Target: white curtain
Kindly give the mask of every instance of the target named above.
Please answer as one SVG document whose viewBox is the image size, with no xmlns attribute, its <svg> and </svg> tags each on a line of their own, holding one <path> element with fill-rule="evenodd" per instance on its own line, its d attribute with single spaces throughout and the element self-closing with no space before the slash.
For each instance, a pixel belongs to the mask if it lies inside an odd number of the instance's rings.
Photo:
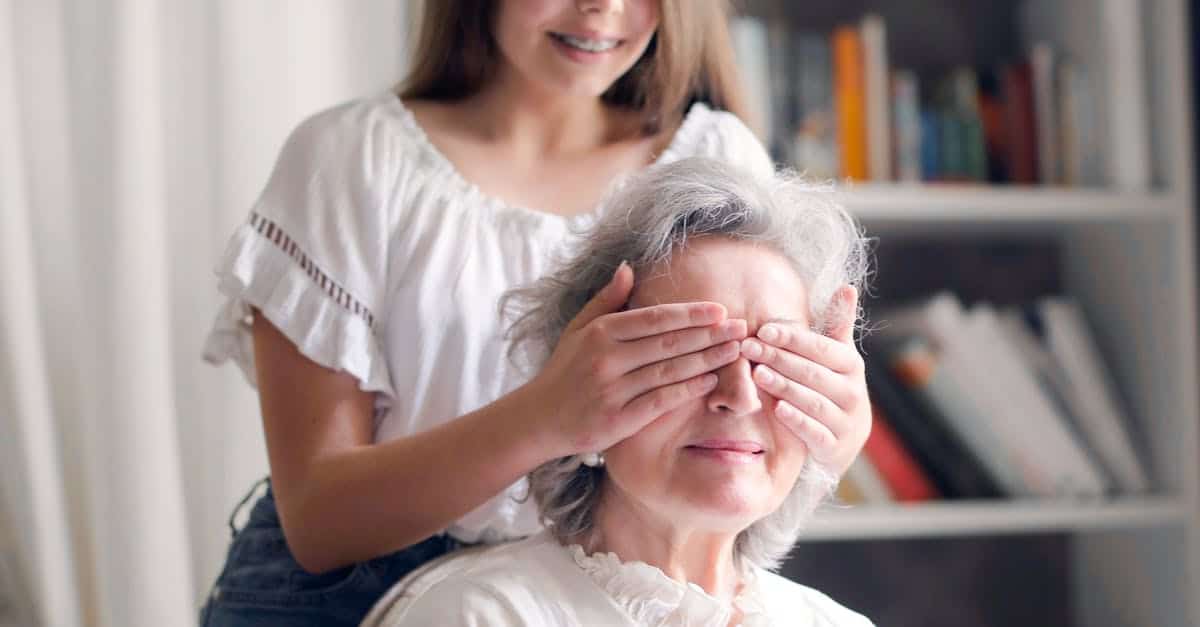
<svg viewBox="0 0 1200 627">
<path fill-rule="evenodd" d="M 194 624 L 196 610 L 221 565 L 229 537 L 226 519 L 239 498 L 267 469 L 256 397 L 231 364 L 217 370 L 199 360 L 201 341 L 219 302 L 211 267 L 263 184 L 286 133 L 304 116 L 346 99 L 385 88 L 401 77 L 408 30 L 406 0 L 0 0 L 0 497 L 0 566 L 10 565 L 14 577 L 0 577 L 3 599 L 18 601 L 18 623 L 133 627 Z"/>
</svg>

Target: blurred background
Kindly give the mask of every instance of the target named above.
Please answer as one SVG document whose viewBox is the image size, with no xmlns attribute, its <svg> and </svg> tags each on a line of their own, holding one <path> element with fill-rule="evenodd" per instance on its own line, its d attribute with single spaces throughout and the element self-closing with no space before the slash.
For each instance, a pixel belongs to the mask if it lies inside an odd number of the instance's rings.
<svg viewBox="0 0 1200 627">
<path fill-rule="evenodd" d="M 745 89 L 758 112 L 753 124 L 781 164 L 843 182 L 845 203 L 879 241 L 873 291 L 863 296 L 872 330 L 863 341 L 876 420 L 869 447 L 843 483 L 838 502 L 821 513 L 783 572 L 888 625 L 1200 625 L 1200 411 L 1197 348 L 1194 79 L 1197 2 L 1188 0 L 805 0 L 740 1 L 731 26 Z M 301 119 L 321 108 L 388 88 L 403 77 L 416 3 L 402 0 L 0 0 L 0 547 L 0 625 L 191 625 L 228 548 L 230 510 L 267 468 L 256 396 L 233 366 L 214 368 L 200 361 L 201 342 L 219 304 L 212 267 L 263 185 L 284 138 Z"/>
</svg>

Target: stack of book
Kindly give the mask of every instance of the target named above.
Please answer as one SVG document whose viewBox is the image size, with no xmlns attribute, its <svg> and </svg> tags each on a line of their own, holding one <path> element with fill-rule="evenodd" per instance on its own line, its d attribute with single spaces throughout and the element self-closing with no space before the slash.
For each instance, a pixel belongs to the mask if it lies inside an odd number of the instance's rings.
<svg viewBox="0 0 1200 627">
<path fill-rule="evenodd" d="M 849 471 L 838 494 L 848 503 L 879 503 L 1003 497 L 1092 499 L 1150 491 L 1150 484 L 1118 395 L 1079 305 L 1067 297 L 1045 297 L 1025 306 L 999 308 L 980 302 L 967 309 L 952 292 L 940 292 L 922 301 L 877 313 L 883 328 L 866 338 L 867 379 L 874 411 L 873 429 L 863 453 Z"/>
<path fill-rule="evenodd" d="M 1143 128 L 1145 121 L 1129 120 L 1128 108 L 1097 109 L 1098 87 L 1089 67 L 1045 42 L 1037 42 L 1016 57 L 989 67 L 958 67 L 946 72 L 889 67 L 886 25 L 881 17 L 871 14 L 856 24 L 838 26 L 830 34 L 795 31 L 786 24 L 749 16 L 736 17 L 731 25 L 736 58 L 761 130 L 775 158 L 813 178 L 861 181 L 966 182 L 1100 186 L 1117 177 L 1124 187 L 1146 186 L 1150 173 L 1147 164 L 1129 164 L 1123 156 L 1119 174 L 1108 172 L 1119 160 L 1107 164 L 1102 156 L 1116 148 L 1117 134 L 1106 130 L 1117 120 L 1103 118 L 1107 113 L 1123 115 L 1119 127 Z M 1110 94 L 1119 77 L 1105 75 Z"/>
</svg>

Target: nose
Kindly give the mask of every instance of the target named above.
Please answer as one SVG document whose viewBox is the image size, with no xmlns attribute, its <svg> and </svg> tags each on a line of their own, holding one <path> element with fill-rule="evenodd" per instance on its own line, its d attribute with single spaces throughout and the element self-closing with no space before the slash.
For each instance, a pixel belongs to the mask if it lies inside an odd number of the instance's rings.
<svg viewBox="0 0 1200 627">
<path fill-rule="evenodd" d="M 743 357 L 717 370 L 718 384 L 705 400 L 711 413 L 732 416 L 746 415 L 761 410 L 762 406 L 757 387 L 752 378 L 750 362 Z"/>
</svg>

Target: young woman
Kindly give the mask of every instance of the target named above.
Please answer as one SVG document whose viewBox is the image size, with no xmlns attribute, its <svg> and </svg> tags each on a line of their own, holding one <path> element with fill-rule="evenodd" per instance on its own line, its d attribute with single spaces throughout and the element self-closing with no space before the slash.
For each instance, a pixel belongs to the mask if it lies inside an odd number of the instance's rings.
<svg viewBox="0 0 1200 627">
<path fill-rule="evenodd" d="M 570 248 L 574 232 L 599 214 L 606 189 L 620 176 L 687 156 L 717 157 L 763 173 L 772 168 L 766 152 L 741 121 L 723 2 L 716 0 L 450 0 L 427 3 L 411 72 L 402 88 L 340 105 L 307 119 L 293 132 L 247 222 L 236 230 L 217 269 L 226 299 L 204 351 L 213 364 L 232 358 L 258 388 L 272 476 L 243 529 L 235 532 L 225 565 L 201 614 L 201 624 L 356 625 L 379 595 L 413 567 L 462 545 L 527 536 L 540 528 L 521 477 L 549 459 L 608 448 L 671 409 L 710 391 L 713 371 L 738 359 L 747 327 L 715 303 L 672 304 L 621 312 L 633 283 L 632 271 L 620 271 L 576 318 L 550 365 L 530 379 L 508 363 L 497 303 L 502 292 L 542 277 L 557 254 Z M 856 398 L 852 412 L 810 390 L 805 407 L 825 410 L 799 423 L 811 450 L 839 474 L 853 460 L 869 433 L 869 408 L 862 373 L 846 378 L 813 355 L 796 355 L 814 376 L 843 377 Z M 781 338 L 760 338 L 781 352 L 799 328 Z"/>
</svg>

